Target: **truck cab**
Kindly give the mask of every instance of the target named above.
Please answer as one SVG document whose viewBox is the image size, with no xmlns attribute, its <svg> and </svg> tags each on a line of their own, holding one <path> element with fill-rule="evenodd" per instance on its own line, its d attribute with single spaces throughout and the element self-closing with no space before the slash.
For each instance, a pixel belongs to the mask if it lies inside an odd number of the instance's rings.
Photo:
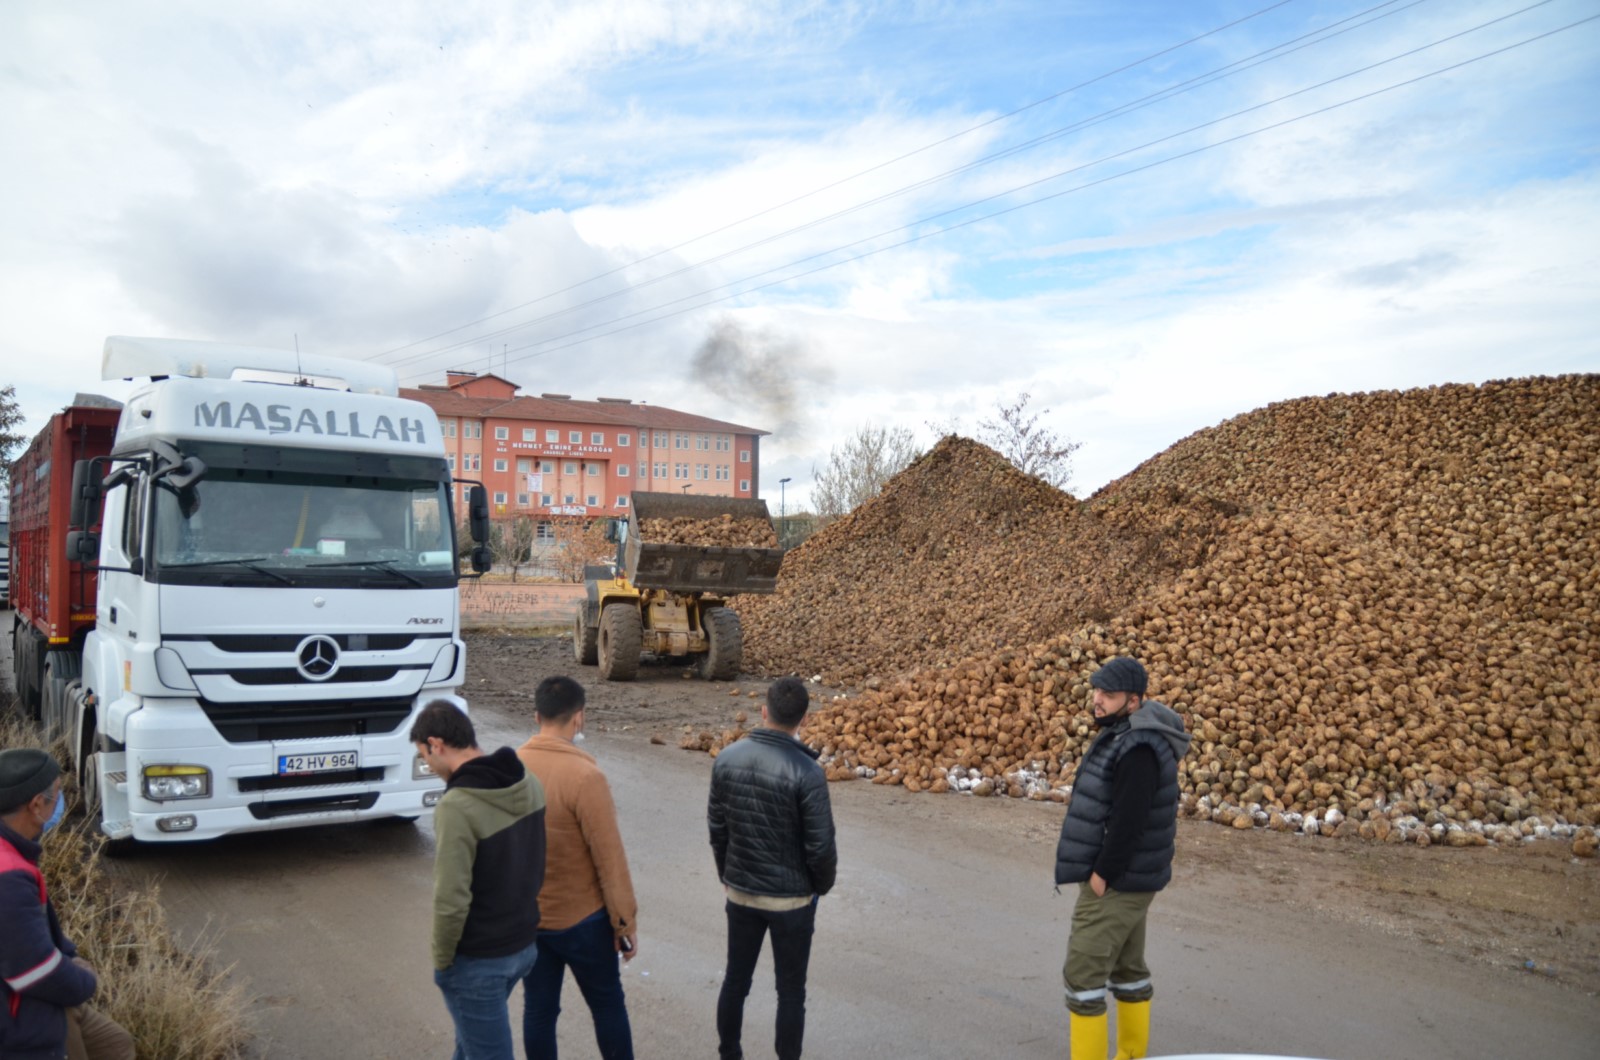
<svg viewBox="0 0 1600 1060">
<path fill-rule="evenodd" d="M 429 811 L 443 790 L 407 738 L 420 707 L 440 698 L 467 709 L 458 692 L 466 668 L 457 601 L 461 570 L 451 481 L 438 422 L 429 408 L 401 398 L 391 369 L 213 344 L 115 338 L 106 342 L 103 376 L 151 379 L 128 398 L 107 456 L 81 462 L 74 478 L 68 560 L 94 567 L 93 621 L 72 660 L 72 644 L 47 649 L 42 712 L 47 734 L 69 734 L 88 801 L 110 841 L 159 841 L 389 816 L 415 818 Z M 488 523 L 481 485 L 472 489 L 474 535 L 481 540 Z M 475 569 L 488 569 L 482 546 L 470 551 Z"/>
</svg>

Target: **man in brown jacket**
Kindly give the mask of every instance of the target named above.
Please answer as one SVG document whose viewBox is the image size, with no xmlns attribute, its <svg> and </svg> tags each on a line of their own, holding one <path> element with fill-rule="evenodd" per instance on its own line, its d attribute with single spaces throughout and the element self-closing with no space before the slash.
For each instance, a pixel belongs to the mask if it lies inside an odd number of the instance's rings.
<svg viewBox="0 0 1600 1060">
<path fill-rule="evenodd" d="M 569 966 L 590 1010 L 602 1060 L 633 1060 L 631 1029 L 620 979 L 618 955 L 629 961 L 636 952 L 636 903 L 609 785 L 592 757 L 576 746 L 584 727 L 585 692 L 575 680 L 560 676 L 545 679 L 536 689 L 535 706 L 540 728 L 517 752 L 525 767 L 542 782 L 546 795 L 547 860 L 544 881 L 538 897 L 541 920 L 538 935 L 538 961 L 524 979 L 524 1044 L 529 1060 L 556 1060 L 556 1026 L 565 971 Z"/>
</svg>

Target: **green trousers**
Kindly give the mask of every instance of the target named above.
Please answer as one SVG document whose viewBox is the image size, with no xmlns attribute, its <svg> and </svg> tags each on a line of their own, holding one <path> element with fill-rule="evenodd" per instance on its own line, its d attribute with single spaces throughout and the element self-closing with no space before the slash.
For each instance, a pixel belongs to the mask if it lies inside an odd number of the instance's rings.
<svg viewBox="0 0 1600 1060">
<path fill-rule="evenodd" d="M 1107 1012 L 1107 989 L 1120 1001 L 1148 1001 L 1154 994 L 1145 957 L 1146 918 L 1155 893 L 1126 893 L 1108 889 L 1104 896 L 1096 896 L 1088 882 L 1081 884 L 1073 915 L 1067 955 L 1063 970 L 1067 1008 L 1077 1015 L 1096 1016 Z"/>
</svg>

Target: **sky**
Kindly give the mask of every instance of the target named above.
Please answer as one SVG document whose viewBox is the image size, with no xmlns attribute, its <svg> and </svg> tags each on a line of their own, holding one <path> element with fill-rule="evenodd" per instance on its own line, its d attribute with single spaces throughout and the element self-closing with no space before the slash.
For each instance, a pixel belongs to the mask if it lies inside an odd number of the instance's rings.
<svg viewBox="0 0 1600 1060">
<path fill-rule="evenodd" d="M 1151 0 L 949 3 L 639 0 L 218 4 L 205 0 L 84 1 L 0 6 L 0 386 L 14 383 L 30 434 L 78 391 L 124 396 L 130 385 L 99 380 L 102 340 L 113 333 L 229 341 L 388 363 L 406 386 L 442 381 L 446 368 L 496 372 L 527 391 L 642 399 L 763 429 L 762 495 L 798 510 L 831 450 L 864 427 L 906 427 L 926 446 L 945 425 L 969 432 L 1023 392 L 1042 426 L 1080 444 L 1069 489 L 1084 497 L 1187 435 L 1278 400 L 1600 369 L 1600 4 L 1593 0 Z"/>
</svg>

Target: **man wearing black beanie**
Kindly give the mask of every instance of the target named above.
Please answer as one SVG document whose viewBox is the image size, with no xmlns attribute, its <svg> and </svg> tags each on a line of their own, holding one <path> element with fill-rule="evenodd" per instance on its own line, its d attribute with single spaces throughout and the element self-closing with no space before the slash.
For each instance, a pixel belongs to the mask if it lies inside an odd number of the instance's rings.
<svg viewBox="0 0 1600 1060">
<path fill-rule="evenodd" d="M 1108 1042 L 1107 993 L 1117 998 L 1117 1060 L 1148 1056 L 1152 982 L 1144 956 L 1146 918 L 1153 896 L 1170 882 L 1178 803 L 1178 766 L 1191 741 L 1178 714 L 1162 703 L 1144 699 L 1149 679 L 1141 662 L 1130 657 L 1114 657 L 1092 675 L 1094 721 L 1101 730 L 1080 759 L 1056 854 L 1055 883 L 1080 883 L 1064 970 L 1072 1060 L 1105 1060 Z"/>
<path fill-rule="evenodd" d="M 0 751 L 0 1055 L 12 1060 L 134 1060 L 134 1043 L 125 1029 L 87 1005 L 97 988 L 97 977 L 63 933 L 38 865 L 42 835 L 59 821 L 64 808 L 59 767 L 52 756 L 39 749 L 23 748 Z"/>
</svg>

